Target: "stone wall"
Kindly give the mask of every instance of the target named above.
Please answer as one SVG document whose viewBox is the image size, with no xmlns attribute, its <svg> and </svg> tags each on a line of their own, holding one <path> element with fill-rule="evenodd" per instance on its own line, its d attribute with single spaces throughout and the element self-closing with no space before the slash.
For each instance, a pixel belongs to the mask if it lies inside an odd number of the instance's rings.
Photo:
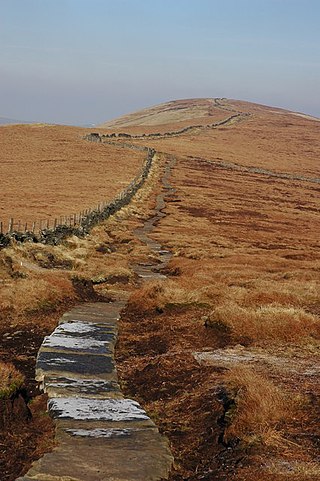
<svg viewBox="0 0 320 481">
<path fill-rule="evenodd" d="M 31 242 L 55 245 L 59 244 L 64 239 L 70 236 L 74 235 L 82 237 L 89 233 L 91 229 L 102 221 L 107 219 L 126 205 L 128 205 L 135 194 L 141 188 L 149 174 L 155 154 L 155 150 L 145 147 L 137 147 L 129 144 L 124 147 L 129 147 L 134 149 L 146 151 L 147 155 L 143 166 L 140 172 L 122 192 L 109 203 L 105 205 L 100 209 L 92 210 L 87 214 L 82 217 L 80 222 L 76 226 L 64 225 L 59 225 L 55 228 L 51 229 L 42 229 L 38 235 L 32 232 L 21 232 L 15 231 L 5 234 L 0 234 L 0 248 L 6 247 L 14 240 L 21 242 Z M 95 134 L 89 134 L 93 137 L 87 139 L 92 141 L 99 142 Z"/>
<path fill-rule="evenodd" d="M 192 125 L 176 131 L 172 131 L 161 133 L 135 134 L 121 133 L 122 132 L 116 133 L 106 134 L 92 133 L 88 134 L 84 139 L 95 142 L 100 142 L 109 141 L 109 139 L 119 139 L 126 138 L 130 139 L 153 138 L 161 138 L 172 137 L 177 136 L 196 129 L 202 129 L 213 128 L 225 125 L 237 118 L 241 118 L 246 117 L 250 115 L 249 113 L 235 113 L 225 119 L 211 124 L 203 125 Z"/>
</svg>

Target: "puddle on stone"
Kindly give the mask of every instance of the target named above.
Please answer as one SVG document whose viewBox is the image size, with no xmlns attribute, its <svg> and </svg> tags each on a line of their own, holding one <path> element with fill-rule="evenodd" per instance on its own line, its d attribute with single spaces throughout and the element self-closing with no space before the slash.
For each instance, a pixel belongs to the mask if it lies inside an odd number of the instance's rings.
<svg viewBox="0 0 320 481">
<path fill-rule="evenodd" d="M 100 391 L 104 391 L 108 392 L 109 391 L 118 389 L 118 384 L 114 381 L 106 381 L 99 379 L 85 379 L 79 378 L 61 377 L 52 378 L 46 379 L 45 385 L 49 387 L 55 386 L 56 387 L 63 388 L 68 387 L 73 388 L 79 390 L 89 391 L 95 389 Z"/>
<path fill-rule="evenodd" d="M 80 337 L 60 335 L 55 332 L 52 335 L 45 338 L 43 344 L 43 348 L 63 350 L 72 351 L 89 352 L 93 353 L 104 354 L 111 353 L 110 346 L 110 342 L 98 340 L 92 337 Z"/>
<path fill-rule="evenodd" d="M 131 429 L 121 429 L 111 428 L 107 429 L 99 428 L 94 429 L 66 429 L 67 433 L 73 436 L 83 437 L 102 438 L 107 438 L 126 437 L 130 436 L 137 430 Z"/>
<path fill-rule="evenodd" d="M 129 399 L 92 399 L 76 397 L 72 398 L 68 397 L 66 398 L 54 398 L 50 399 L 48 404 L 49 410 L 53 417 L 56 418 L 93 421 L 92 420 L 121 422 L 126 421 L 148 420 L 149 418 L 146 413 L 137 402 Z"/>
<path fill-rule="evenodd" d="M 59 354 L 59 352 L 52 352 L 40 351 L 37 362 L 37 370 L 41 370 L 45 372 L 49 371 L 68 372 L 80 374 L 98 374 L 111 373 L 115 370 L 114 362 L 111 356 L 88 354 L 71 354 L 67 353 Z"/>
</svg>

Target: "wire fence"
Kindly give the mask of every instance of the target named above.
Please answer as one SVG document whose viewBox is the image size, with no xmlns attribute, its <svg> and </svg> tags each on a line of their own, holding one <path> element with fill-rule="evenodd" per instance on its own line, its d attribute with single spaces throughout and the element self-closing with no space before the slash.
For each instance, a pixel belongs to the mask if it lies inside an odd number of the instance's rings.
<svg viewBox="0 0 320 481">
<path fill-rule="evenodd" d="M 83 220 L 90 214 L 95 211 L 102 212 L 108 202 L 102 202 L 95 208 L 87 209 L 82 211 L 78 213 L 71 214 L 67 216 L 61 216 L 57 218 L 38 219 L 30 222 L 25 222 L 11 218 L 6 222 L 0 221 L 0 234 L 11 234 L 15 232 L 23 233 L 30 232 L 34 234 L 39 234 L 41 231 L 46 230 L 55 229 L 60 226 L 66 226 L 73 227 L 79 225 L 81 225 Z"/>
</svg>

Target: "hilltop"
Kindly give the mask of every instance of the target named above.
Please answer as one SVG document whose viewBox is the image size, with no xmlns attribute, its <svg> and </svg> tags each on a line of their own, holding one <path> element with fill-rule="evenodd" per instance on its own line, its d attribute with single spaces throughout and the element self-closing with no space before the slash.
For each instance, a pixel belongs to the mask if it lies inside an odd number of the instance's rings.
<svg viewBox="0 0 320 481">
<path fill-rule="evenodd" d="M 173 125 L 179 125 L 187 121 L 190 125 L 200 123 L 204 123 L 213 118 L 217 118 L 221 116 L 221 110 L 230 111 L 240 108 L 257 112 L 262 111 L 279 114 L 290 114 L 316 121 L 320 121 L 318 118 L 305 114 L 274 107 L 267 106 L 250 102 L 220 98 L 197 98 L 193 99 L 188 99 L 174 100 L 150 107 L 128 114 L 124 115 L 112 120 L 102 123 L 96 127 L 103 128 L 114 129 L 132 127 L 138 127 L 153 128 L 154 126 Z"/>
<path fill-rule="evenodd" d="M 177 100 L 168 102 L 138 111 L 98 125 L 97 127 L 115 131 L 125 130 L 133 133 L 138 132 L 144 133 L 149 132 L 163 132 L 172 128 L 177 129 L 200 123 L 209 123 L 215 120 L 222 119 L 224 115 L 219 104 L 219 99 L 209 99 L 195 99 Z"/>
<path fill-rule="evenodd" d="M 178 136 L 157 138 L 152 139 L 152 145 L 161 148 L 164 142 L 165 151 L 170 153 L 197 156 L 217 161 L 249 167 L 269 169 L 298 174 L 307 174 L 314 177 L 320 177 L 318 158 L 320 154 L 319 141 L 320 119 L 296 112 L 243 101 L 227 99 L 188 99 L 168 102 L 127 115 L 101 125 L 99 131 L 103 133 L 126 133 L 132 136 L 148 136 L 147 143 L 151 134 L 164 134 L 180 132 L 182 129 L 187 131 Z M 223 125 L 216 129 L 209 128 L 238 113 L 240 117 L 232 120 L 237 123 L 236 128 L 230 129 Z M 203 126 L 203 129 L 193 127 Z"/>
</svg>

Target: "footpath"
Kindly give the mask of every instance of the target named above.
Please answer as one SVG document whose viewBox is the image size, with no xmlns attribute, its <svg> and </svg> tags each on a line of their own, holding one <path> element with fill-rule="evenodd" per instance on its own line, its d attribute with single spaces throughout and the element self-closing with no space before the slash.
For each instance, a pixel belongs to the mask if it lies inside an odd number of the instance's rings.
<svg viewBox="0 0 320 481">
<path fill-rule="evenodd" d="M 119 386 L 114 357 L 114 349 L 117 338 L 118 324 L 121 311 L 127 303 L 126 295 L 122 295 L 112 303 L 88 303 L 80 305 L 63 315 L 57 327 L 51 335 L 45 338 L 39 351 L 36 366 L 36 378 L 41 384 L 42 388 L 48 395 L 48 411 L 55 421 L 56 429 L 56 446 L 53 451 L 44 455 L 40 460 L 36 461 L 26 475 L 21 477 L 16 481 L 158 481 L 167 479 L 173 460 L 167 440 L 159 432 L 155 424 L 136 401 L 124 398 Z M 150 249 L 161 261 L 156 267 L 153 263 L 137 265 L 133 268 L 141 280 L 158 279 L 166 278 L 158 270 L 167 264 L 171 256 L 170 252 L 163 250 L 162 246 L 148 237 L 157 221 L 164 216 L 165 195 L 173 191 L 168 180 L 175 161 L 173 157 L 166 165 L 162 181 L 162 192 L 158 195 L 154 216 L 147 220 L 143 226 L 135 231 L 136 237 L 148 245 Z"/>
<path fill-rule="evenodd" d="M 56 448 L 38 461 L 33 466 L 19 481 L 144 481 L 166 479 L 173 460 L 166 439 L 160 435 L 157 428 L 137 402 L 123 397 L 118 382 L 114 361 L 114 349 L 117 333 L 117 323 L 121 309 L 125 306 L 126 300 L 122 299 L 110 304 L 104 303 L 83 304 L 63 315 L 58 326 L 52 334 L 44 340 L 38 355 L 36 375 L 48 397 L 48 409 L 56 424 Z"/>
</svg>

